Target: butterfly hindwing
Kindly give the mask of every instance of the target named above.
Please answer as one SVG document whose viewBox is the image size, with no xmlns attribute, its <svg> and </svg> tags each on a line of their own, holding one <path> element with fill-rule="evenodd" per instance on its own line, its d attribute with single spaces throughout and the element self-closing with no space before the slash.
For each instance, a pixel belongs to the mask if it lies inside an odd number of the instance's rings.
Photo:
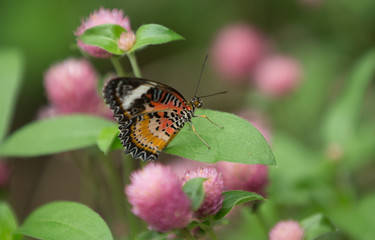
<svg viewBox="0 0 375 240">
<path fill-rule="evenodd" d="M 135 158 L 140 158 L 145 161 L 152 160 L 156 160 L 161 151 L 166 147 L 183 126 L 185 122 L 190 120 L 192 113 L 190 108 L 182 95 L 172 88 L 166 85 L 156 82 L 143 79 L 133 78 L 118 78 L 108 81 L 103 90 L 104 97 L 107 104 L 109 104 L 119 124 L 120 133 L 119 136 L 126 153 L 130 153 Z"/>
</svg>

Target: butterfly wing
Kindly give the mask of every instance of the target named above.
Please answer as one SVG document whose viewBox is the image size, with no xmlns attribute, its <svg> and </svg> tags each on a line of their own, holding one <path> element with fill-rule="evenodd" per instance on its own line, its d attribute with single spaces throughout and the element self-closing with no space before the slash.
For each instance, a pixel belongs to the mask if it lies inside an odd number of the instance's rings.
<svg viewBox="0 0 375 240">
<path fill-rule="evenodd" d="M 166 85 L 153 81 L 136 78 L 115 78 L 106 83 L 103 90 L 104 97 L 107 104 L 109 104 L 119 124 L 120 133 L 119 136 L 126 153 L 130 153 L 135 158 L 140 158 L 145 161 L 152 160 L 156 160 L 160 153 L 176 135 L 183 126 L 185 122 L 190 120 L 192 114 L 191 110 L 186 101 L 180 93 L 174 89 Z"/>
</svg>

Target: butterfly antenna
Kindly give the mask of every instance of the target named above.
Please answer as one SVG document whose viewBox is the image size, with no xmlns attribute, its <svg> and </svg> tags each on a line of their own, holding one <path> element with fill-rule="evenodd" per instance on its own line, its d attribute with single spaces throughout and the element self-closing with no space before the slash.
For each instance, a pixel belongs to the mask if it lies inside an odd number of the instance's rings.
<svg viewBox="0 0 375 240">
<path fill-rule="evenodd" d="M 204 68 L 208 58 L 208 54 L 207 54 L 204 60 L 200 74 L 198 84 L 196 88 L 196 90 L 194 96 L 197 97 L 197 94 L 198 88 L 200 84 L 201 79 Z"/>
<path fill-rule="evenodd" d="M 228 92 L 229 91 L 221 91 L 223 92 L 219 92 L 207 95 L 201 96 L 198 97 L 201 98 L 209 97 L 221 94 L 224 94 Z"/>
</svg>

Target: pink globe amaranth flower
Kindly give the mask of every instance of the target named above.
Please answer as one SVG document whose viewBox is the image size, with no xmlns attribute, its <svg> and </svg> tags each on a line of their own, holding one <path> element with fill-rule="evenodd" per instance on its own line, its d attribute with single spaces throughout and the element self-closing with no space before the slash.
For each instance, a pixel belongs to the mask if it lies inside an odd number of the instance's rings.
<svg viewBox="0 0 375 240">
<path fill-rule="evenodd" d="M 301 240 L 303 239 L 304 231 L 303 229 L 298 222 L 292 220 L 288 220 L 286 221 L 282 221 L 276 224 L 271 230 L 269 234 L 269 236 L 270 240 Z"/>
<path fill-rule="evenodd" d="M 47 95 L 50 104 L 51 105 L 43 109 L 39 116 L 52 116 L 75 113 L 87 113 L 106 117 L 110 114 L 110 110 L 106 108 L 103 101 L 97 91 L 97 75 L 91 64 L 87 60 L 69 59 L 52 66 L 52 67 L 47 70 L 44 77 L 44 83 Z"/>
<path fill-rule="evenodd" d="M 266 58 L 261 62 L 257 66 L 254 70 L 253 76 L 256 87 L 262 92 L 267 95 L 274 97 L 280 97 L 288 94 L 292 92 L 298 85 L 301 79 L 302 74 L 302 70 L 300 64 L 294 59 L 290 57 L 278 55 L 279 56 L 271 56 Z"/>
<path fill-rule="evenodd" d="M 203 202 L 200 208 L 194 213 L 197 218 L 202 218 L 207 216 L 216 214 L 221 208 L 224 197 L 222 194 L 224 186 L 223 177 L 221 173 L 217 171 L 217 169 L 213 167 L 208 167 L 206 168 L 199 168 L 195 170 L 189 171 L 186 172 L 182 180 L 183 184 L 191 179 L 199 177 L 208 179 L 203 184 L 205 193 L 205 197 Z"/>
<path fill-rule="evenodd" d="M 220 162 L 216 163 L 217 169 L 223 174 L 224 182 L 224 191 L 235 190 L 240 190 L 254 192 L 259 194 L 265 196 L 266 191 L 265 191 L 268 184 L 268 167 L 265 165 L 252 165 L 236 163 L 228 162 Z"/>
<path fill-rule="evenodd" d="M 236 114 L 242 118 L 243 118 L 251 123 L 254 127 L 258 129 L 258 131 L 262 134 L 269 144 L 271 143 L 271 131 L 270 129 L 268 120 L 262 113 L 254 111 L 248 110 L 242 110 L 236 113 Z"/>
<path fill-rule="evenodd" d="M 185 174 L 187 171 L 199 168 L 208 167 L 213 165 L 210 164 L 192 160 L 187 158 L 178 157 L 174 156 L 167 160 L 166 164 L 170 167 L 175 174 L 181 179 L 185 176 Z"/>
<path fill-rule="evenodd" d="M 192 218 L 191 202 L 182 189 L 182 185 L 180 181 L 170 168 L 159 164 L 150 163 L 141 170 L 134 172 L 131 176 L 131 184 L 126 187 L 126 193 L 130 202 L 133 207 L 132 212 L 143 220 L 148 224 L 150 229 L 163 232 L 173 229 L 186 227 Z"/>
<path fill-rule="evenodd" d="M 0 188 L 6 186 L 9 181 L 10 175 L 10 169 L 8 164 L 1 159 L 0 160 Z"/>
<path fill-rule="evenodd" d="M 116 24 L 121 26 L 127 31 L 131 31 L 130 21 L 128 17 L 125 17 L 122 10 L 114 9 L 112 10 L 101 8 L 97 11 L 94 11 L 86 20 L 82 20 L 80 25 L 75 32 L 75 36 L 79 37 L 81 35 L 88 29 L 98 25 L 107 24 Z M 79 40 L 78 39 L 77 43 L 79 47 L 90 55 L 94 57 L 101 58 L 107 58 L 112 56 L 112 54 L 99 47 L 91 45 L 88 45 Z"/>
<path fill-rule="evenodd" d="M 219 33 L 214 41 L 211 52 L 213 66 L 224 78 L 233 83 L 242 83 L 247 81 L 246 78 L 255 66 L 265 54 L 266 50 L 266 46 L 264 38 L 259 32 L 249 25 L 243 24 L 235 24 L 225 28 Z"/>
</svg>

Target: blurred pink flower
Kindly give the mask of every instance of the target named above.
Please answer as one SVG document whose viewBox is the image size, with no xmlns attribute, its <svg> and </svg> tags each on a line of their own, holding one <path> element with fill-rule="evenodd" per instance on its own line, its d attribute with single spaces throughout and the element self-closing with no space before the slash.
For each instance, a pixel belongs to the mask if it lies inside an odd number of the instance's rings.
<svg viewBox="0 0 375 240">
<path fill-rule="evenodd" d="M 289 221 L 282 221 L 276 224 L 271 230 L 269 234 L 270 240 L 301 240 L 303 239 L 304 231 L 303 229 L 298 222 L 291 220 L 287 220 Z"/>
<path fill-rule="evenodd" d="M 269 125 L 268 119 L 263 115 L 259 112 L 247 110 L 242 110 L 236 113 L 236 114 L 241 117 L 250 122 L 254 127 L 258 129 L 261 134 L 262 134 L 269 144 L 271 143 L 271 131 Z"/>
<path fill-rule="evenodd" d="M 253 76 L 254 78 L 255 84 L 260 91 L 267 95 L 274 97 L 278 97 L 286 95 L 293 91 L 298 85 L 301 79 L 302 71 L 300 64 L 294 59 L 290 57 L 286 56 L 277 55 L 275 56 L 271 56 L 266 58 L 258 64 L 254 70 Z"/>
<path fill-rule="evenodd" d="M 131 32 L 122 32 L 119 39 L 118 40 L 118 46 L 121 50 L 128 51 L 132 48 L 135 42 L 136 38 L 134 32 L 130 31 Z"/>
<path fill-rule="evenodd" d="M 178 178 L 169 167 L 164 166 L 160 164 L 156 164 L 150 163 L 141 170 L 132 173 L 131 178 L 131 184 L 126 187 L 126 193 L 130 202 L 133 207 L 132 212 L 143 220 L 148 224 L 150 229 L 158 231 L 168 231 L 172 229 L 186 227 L 192 218 L 191 201 L 185 194 L 182 189 L 182 185 Z"/>
<path fill-rule="evenodd" d="M 114 9 L 113 10 L 101 8 L 97 11 L 94 11 L 86 20 L 82 20 L 80 25 L 75 32 L 75 34 L 77 37 L 81 35 L 88 29 L 95 26 L 105 24 L 116 24 L 121 26 L 127 31 L 131 31 L 130 21 L 128 17 L 125 17 L 122 10 Z M 112 54 L 98 47 L 86 44 L 79 40 L 78 39 L 77 43 L 79 47 L 90 55 L 94 57 L 101 58 L 107 58 L 112 56 Z"/>
<path fill-rule="evenodd" d="M 221 208 L 222 204 L 224 198 L 222 194 L 224 186 L 222 173 L 218 172 L 216 168 L 212 167 L 208 167 L 206 168 L 199 168 L 195 170 L 189 171 L 186 172 L 184 177 L 182 178 L 182 182 L 185 183 L 191 179 L 199 177 L 208 179 L 203 183 L 205 193 L 205 197 L 203 202 L 200 208 L 194 213 L 197 218 L 201 218 L 216 214 Z"/>
<path fill-rule="evenodd" d="M 106 108 L 103 101 L 97 91 L 97 75 L 94 69 L 87 60 L 68 59 L 53 66 L 47 70 L 44 77 L 44 81 L 47 97 L 50 103 L 50 105 L 41 110 L 39 114 L 40 117 L 44 117 L 75 113 L 87 113 L 107 117 L 112 115 L 110 110 Z"/>
<path fill-rule="evenodd" d="M 253 165 L 243 164 L 228 162 L 220 162 L 216 163 L 217 169 L 223 174 L 224 182 L 224 191 L 235 190 L 240 190 L 254 192 L 259 194 L 265 196 L 266 191 L 265 191 L 269 181 L 268 178 L 268 167 L 265 165 Z"/>
<path fill-rule="evenodd" d="M 178 157 L 174 156 L 168 160 L 166 164 L 167 164 L 180 179 L 184 177 L 185 173 L 190 170 L 196 169 L 201 167 L 209 167 L 213 165 L 211 164 L 204 163 L 202 162 L 196 161 L 186 158 Z"/>
<path fill-rule="evenodd" d="M 234 83 L 246 82 L 246 78 L 255 66 L 260 60 L 266 52 L 266 47 L 264 37 L 259 32 L 249 25 L 243 24 L 235 24 L 225 28 L 219 33 L 214 41 L 211 51 L 213 65 L 215 69 L 227 79 Z"/>
<path fill-rule="evenodd" d="M 0 188 L 5 186 L 9 181 L 10 175 L 10 169 L 7 163 L 2 159 L 0 159 Z"/>
</svg>

